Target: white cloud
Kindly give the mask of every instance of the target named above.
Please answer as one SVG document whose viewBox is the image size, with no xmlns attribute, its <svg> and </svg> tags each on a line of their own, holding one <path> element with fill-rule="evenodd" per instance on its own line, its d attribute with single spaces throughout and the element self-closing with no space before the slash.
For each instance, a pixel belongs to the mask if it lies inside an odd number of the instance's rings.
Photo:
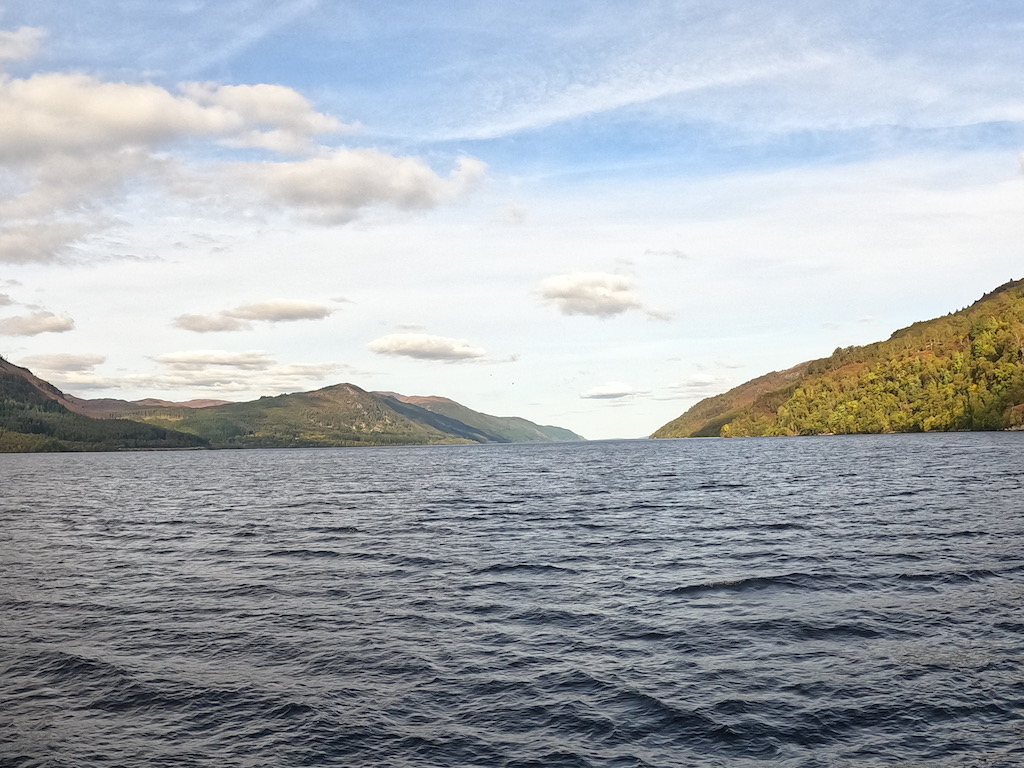
<svg viewBox="0 0 1024 768">
<path fill-rule="evenodd" d="M 614 381 L 616 382 L 607 382 L 593 387 L 585 392 L 580 393 L 580 398 L 585 399 L 618 400 L 629 399 L 641 394 L 637 389 L 630 385 L 622 382 Z"/>
<path fill-rule="evenodd" d="M 46 35 L 45 29 L 23 26 L 16 30 L 0 30 L 0 61 L 26 60 L 35 56 L 40 44 Z"/>
<path fill-rule="evenodd" d="M 465 340 L 415 333 L 385 335 L 370 343 L 369 348 L 379 354 L 410 357 L 417 359 L 452 362 L 469 360 L 483 357 L 487 354 L 484 349 L 474 346 Z"/>
<path fill-rule="evenodd" d="M 254 326 L 249 323 L 224 313 L 210 315 L 183 314 L 174 319 L 173 325 L 179 328 L 197 333 L 220 332 L 231 332 L 249 330 Z"/>
<path fill-rule="evenodd" d="M 290 300 L 273 300 L 240 306 L 209 315 L 184 314 L 176 317 L 173 324 L 177 327 L 198 333 L 252 330 L 251 320 L 272 323 L 324 319 L 334 313 L 334 308 L 315 303 Z"/>
<path fill-rule="evenodd" d="M 268 353 L 262 351 L 234 352 L 219 350 L 198 350 L 166 353 L 154 357 L 153 360 L 173 370 L 186 371 L 199 371 L 214 368 L 225 368 L 250 371 L 266 370 L 275 363 Z"/>
<path fill-rule="evenodd" d="M 317 137 L 356 130 L 333 116 L 317 111 L 305 96 L 290 88 L 272 84 L 226 85 L 210 82 L 181 84 L 175 92 L 151 83 L 110 82 L 90 74 L 52 72 L 17 78 L 0 76 L 0 246 L 0 263 L 52 262 L 70 257 L 87 238 L 112 226 L 115 217 L 104 213 L 110 205 L 141 188 L 158 190 L 208 208 L 216 202 L 235 212 L 250 210 L 254 203 L 268 210 L 286 210 L 318 223 L 341 224 L 351 221 L 367 206 L 388 205 L 403 210 L 429 208 L 460 196 L 484 175 L 484 163 L 463 157 L 448 177 L 439 176 L 421 158 L 393 156 L 374 149 L 327 149 L 316 142 Z M 209 154 L 213 144 L 225 148 L 251 148 L 309 156 L 302 160 L 199 163 L 193 159 Z M 36 30 L 0 33 L 0 54 L 27 54 L 40 38 Z"/>
<path fill-rule="evenodd" d="M 655 400 L 695 400 L 702 399 L 723 393 L 733 386 L 733 378 L 718 373 L 708 372 L 698 372 L 676 383 L 665 388 L 653 396 Z"/>
<path fill-rule="evenodd" d="M 439 176 L 420 158 L 394 156 L 372 149 L 339 149 L 324 155 L 292 162 L 245 163 L 235 166 L 228 174 L 235 177 L 230 188 L 253 190 L 273 207 L 284 206 L 294 210 L 310 221 L 322 224 L 345 224 L 355 219 L 362 208 L 387 203 L 402 210 L 431 208 L 462 195 L 483 177 L 486 166 L 480 161 L 467 157 L 459 158 L 455 169 L 447 178 Z"/>
<path fill-rule="evenodd" d="M 586 315 L 604 318 L 612 317 L 630 310 L 639 310 L 657 319 L 668 319 L 668 313 L 646 306 L 637 295 L 633 279 L 623 275 L 595 272 L 587 273 L 580 272 L 552 276 L 542 281 L 539 286 L 540 296 L 545 301 L 553 304 L 565 315 Z"/>
<path fill-rule="evenodd" d="M 90 354 L 76 354 L 58 353 L 31 356 L 24 358 L 24 364 L 34 371 L 57 372 L 86 372 L 105 362 L 106 358 L 102 355 Z"/>
<path fill-rule="evenodd" d="M 0 335 L 13 336 L 32 336 L 44 333 L 60 333 L 73 330 L 75 326 L 73 319 L 67 316 L 59 316 L 49 311 L 37 311 L 28 315 L 11 317 L 0 320 Z"/>
<path fill-rule="evenodd" d="M 0 294 L 0 306 L 9 306 L 15 303 L 8 294 Z"/>
<path fill-rule="evenodd" d="M 286 322 L 290 321 L 323 319 L 331 315 L 335 309 L 319 304 L 308 302 L 285 300 L 273 300 L 269 301 L 240 306 L 226 312 L 231 317 L 248 320 L 272 322 Z"/>
</svg>

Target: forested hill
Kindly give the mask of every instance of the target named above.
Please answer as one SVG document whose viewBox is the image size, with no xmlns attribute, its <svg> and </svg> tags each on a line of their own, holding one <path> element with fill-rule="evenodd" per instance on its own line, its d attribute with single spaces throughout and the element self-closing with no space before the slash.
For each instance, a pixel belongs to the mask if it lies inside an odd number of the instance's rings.
<svg viewBox="0 0 1024 768">
<path fill-rule="evenodd" d="M 997 430 L 1024 427 L 1024 279 L 1006 283 L 963 310 L 896 331 L 887 341 L 838 349 L 829 357 L 800 364 L 786 371 L 769 374 L 701 402 L 655 432 L 651 437 L 804 435 L 935 431 Z"/>
<path fill-rule="evenodd" d="M 0 358 L 0 452 L 79 451 L 93 451 L 139 449 L 173 449 L 209 447 L 208 441 L 196 435 L 180 433 L 174 430 L 120 419 L 97 420 L 68 410 L 66 396 L 50 384 L 36 377 L 28 370 L 14 365 Z"/>
</svg>

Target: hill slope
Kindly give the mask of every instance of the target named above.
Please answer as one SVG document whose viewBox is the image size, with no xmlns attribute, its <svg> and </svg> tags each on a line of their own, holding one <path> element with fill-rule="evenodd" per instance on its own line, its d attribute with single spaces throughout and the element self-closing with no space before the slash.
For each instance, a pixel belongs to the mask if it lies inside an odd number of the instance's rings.
<svg viewBox="0 0 1024 768">
<path fill-rule="evenodd" d="M 150 424 L 195 434 L 207 439 L 216 447 L 296 447 L 394 445 L 552 441 L 554 435 L 566 434 L 563 439 L 583 439 L 568 430 L 539 426 L 525 420 L 488 416 L 447 400 L 451 407 L 433 409 L 419 406 L 418 401 L 439 398 L 409 398 L 391 393 L 368 392 L 352 384 L 339 384 L 314 391 L 259 398 L 254 401 L 200 407 L 162 406 L 150 401 L 126 403 L 118 410 L 108 408 L 106 412 Z"/>
<path fill-rule="evenodd" d="M 31 373 L 0 358 L 0 452 L 75 451 L 91 451 L 137 449 L 172 449 L 208 447 L 208 442 L 200 437 L 163 428 L 120 419 L 97 420 L 70 410 L 70 402 L 64 393 Z"/>
<path fill-rule="evenodd" d="M 684 414 L 657 430 L 651 437 L 798 435 L 1007 429 L 1024 427 L 1024 280 L 1008 282 L 961 311 L 896 331 L 888 340 L 864 346 L 837 349 L 830 357 L 802 363 L 786 371 L 771 373 L 696 404 Z"/>
<path fill-rule="evenodd" d="M 499 417 L 478 412 L 447 398 L 434 396 L 404 396 L 391 393 L 376 393 L 384 394 L 405 403 L 411 404 L 434 413 L 446 416 L 479 430 L 488 436 L 488 442 L 572 442 L 585 440 L 581 436 L 567 429 L 555 426 L 539 425 L 520 417 Z"/>
</svg>

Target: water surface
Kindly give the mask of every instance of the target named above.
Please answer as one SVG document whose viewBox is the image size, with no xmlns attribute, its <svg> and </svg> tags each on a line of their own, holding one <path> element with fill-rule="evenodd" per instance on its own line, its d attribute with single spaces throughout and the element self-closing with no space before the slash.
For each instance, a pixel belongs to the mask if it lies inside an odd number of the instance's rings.
<svg viewBox="0 0 1024 768">
<path fill-rule="evenodd" d="M 1024 764 L 1024 723 L 1024 433 L 790 439 L 635 441 L 556 445 L 0 456 L 0 766 L 500 766 L 511 768 L 674 766 L 905 766 L 1002 768 Z"/>
</svg>

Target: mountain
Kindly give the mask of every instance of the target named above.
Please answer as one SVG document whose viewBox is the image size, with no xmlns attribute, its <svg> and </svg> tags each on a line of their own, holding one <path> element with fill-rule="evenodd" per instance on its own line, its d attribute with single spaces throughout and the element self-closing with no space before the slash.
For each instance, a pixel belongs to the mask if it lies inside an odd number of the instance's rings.
<svg viewBox="0 0 1024 768">
<path fill-rule="evenodd" d="M 73 410 L 73 404 L 64 393 L 28 371 L 0 358 L 0 452 L 81 451 L 140 449 L 173 449 L 207 447 L 209 443 L 204 438 L 156 426 L 118 419 L 96 420 Z"/>
<path fill-rule="evenodd" d="M 578 441 L 584 438 L 566 429 L 538 425 L 517 417 L 497 417 L 475 411 L 446 398 L 401 396 L 395 393 L 368 392 L 352 384 L 339 384 L 311 392 L 288 394 L 240 403 L 196 399 L 181 404 L 160 400 L 85 399 L 66 394 L 28 371 L 0 359 L 0 451 L 69 450 L 176 447 L 289 447 Z"/>
<path fill-rule="evenodd" d="M 725 393 L 703 400 L 655 432 L 651 437 L 742 436 L 833 434 L 1024 429 L 1024 279 L 1006 283 L 963 310 L 896 331 L 887 341 L 836 349 L 830 357 L 804 362 L 789 369 L 756 378 Z"/>
<path fill-rule="evenodd" d="M 539 426 L 522 419 L 495 417 L 480 413 L 443 398 L 410 398 L 392 393 L 368 392 L 352 384 L 344 383 L 314 391 L 259 398 L 255 401 L 196 408 L 146 406 L 123 412 L 124 417 L 200 435 L 217 447 L 270 447 L 451 444 L 458 443 L 530 442 L 583 439 L 568 430 Z M 423 407 L 418 401 L 442 400 L 449 406 L 435 408 Z"/>
<path fill-rule="evenodd" d="M 497 417 L 475 411 L 450 399 L 436 396 L 404 396 L 393 393 L 375 393 L 389 396 L 402 402 L 451 418 L 476 429 L 488 437 L 488 442 L 571 442 L 584 440 L 581 436 L 567 429 L 555 426 L 539 425 L 520 417 Z"/>
</svg>

